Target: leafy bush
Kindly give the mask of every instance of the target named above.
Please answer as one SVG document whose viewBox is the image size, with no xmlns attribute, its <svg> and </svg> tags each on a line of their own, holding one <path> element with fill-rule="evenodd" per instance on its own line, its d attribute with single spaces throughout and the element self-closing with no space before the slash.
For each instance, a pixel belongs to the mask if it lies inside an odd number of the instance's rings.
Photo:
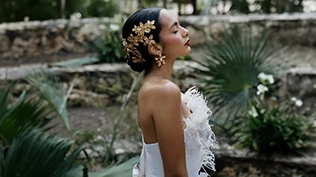
<svg viewBox="0 0 316 177">
<path fill-rule="evenodd" d="M 303 0 L 291 1 L 293 0 L 285 0 L 280 3 L 280 1 L 272 0 L 255 0 L 252 4 L 248 1 L 244 0 L 231 0 L 232 4 L 230 11 L 234 10 L 239 12 L 248 14 L 249 13 L 255 13 L 259 12 L 264 13 L 275 13 L 294 12 L 302 12 L 303 10 Z M 251 4 L 253 6 L 257 6 L 254 8 L 250 8 Z"/>
<path fill-rule="evenodd" d="M 265 93 L 269 91 L 268 87 L 271 87 L 272 82 L 265 82 L 261 79 L 261 81 L 257 88 L 258 99 L 252 101 L 252 106 L 246 115 L 248 122 L 240 129 L 241 131 L 237 133 L 238 143 L 239 147 L 245 148 L 261 153 L 272 153 L 276 152 L 291 153 L 302 153 L 302 149 L 311 144 L 311 133 L 314 128 L 310 119 L 303 114 L 297 112 L 295 108 L 297 106 L 302 106 L 301 100 L 293 99 L 290 101 L 287 100 L 275 105 L 267 103 L 266 100 Z M 265 75 L 262 72 L 261 75 Z"/>
<path fill-rule="evenodd" d="M 238 124 L 244 121 L 241 119 L 235 119 L 236 115 L 240 115 L 251 105 L 251 101 L 256 94 L 252 88 L 258 81 L 257 75 L 261 72 L 272 73 L 276 73 L 276 64 L 271 62 L 271 57 L 274 52 L 267 47 L 269 33 L 266 31 L 261 31 L 255 39 L 251 30 L 242 31 L 240 27 L 234 26 L 231 28 L 226 30 L 218 40 L 208 42 L 207 46 L 208 54 L 205 61 L 197 62 L 202 66 L 194 69 L 200 76 L 201 83 L 203 83 L 203 92 L 208 99 L 214 113 L 212 121 L 216 125 L 222 128 L 226 132 L 232 132 L 232 127 L 238 127 Z"/>
<path fill-rule="evenodd" d="M 125 54 L 124 49 L 122 45 L 121 33 L 121 29 L 124 19 L 121 15 L 116 15 L 112 24 L 108 25 L 103 25 L 102 27 L 104 30 L 104 37 L 97 37 L 93 42 L 88 44 L 88 47 L 97 52 L 98 56 L 96 57 L 99 59 L 98 63 L 107 63 L 120 62 L 124 62 L 124 58 Z"/>
<path fill-rule="evenodd" d="M 113 17 L 114 15 L 114 14 L 118 13 L 118 8 L 119 6 L 117 4 L 118 1 L 115 2 L 114 0 L 87 0 L 86 2 L 82 4 L 82 7 L 78 10 L 81 14 L 82 12 L 83 17 Z"/>
<path fill-rule="evenodd" d="M 5 0 L 1 0 L 0 7 L 0 22 L 6 22 L 23 21 L 26 16 L 31 20 L 44 20 L 62 18 L 61 5 L 61 1 L 59 0 Z M 68 17 L 73 13 L 78 10 L 84 1 L 82 0 L 67 0 L 65 6 L 64 12 L 66 17 Z"/>
<path fill-rule="evenodd" d="M 118 12 L 118 7 L 117 3 L 113 0 L 106 1 L 102 0 L 65 0 L 65 6 L 63 10 L 62 5 L 62 0 L 1 0 L 0 7 L 0 22 L 8 22 L 23 21 L 26 16 L 31 20 L 45 20 L 62 18 L 63 14 L 68 19 L 72 14 L 76 12 L 80 13 L 84 17 L 113 17 L 114 14 Z"/>
</svg>

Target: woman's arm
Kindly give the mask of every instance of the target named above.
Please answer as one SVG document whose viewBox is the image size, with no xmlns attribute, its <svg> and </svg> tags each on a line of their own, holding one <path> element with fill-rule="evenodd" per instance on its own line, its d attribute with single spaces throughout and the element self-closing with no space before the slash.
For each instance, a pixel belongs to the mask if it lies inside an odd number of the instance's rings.
<svg viewBox="0 0 316 177">
<path fill-rule="evenodd" d="M 154 103 L 152 108 L 153 112 L 153 117 L 155 125 L 157 138 L 158 140 L 163 163 L 165 177 L 187 177 L 186 161 L 185 154 L 184 131 L 184 123 L 182 119 L 181 106 L 181 96 L 180 89 L 172 82 L 168 81 L 168 82 L 161 85 L 154 92 Z"/>
</svg>

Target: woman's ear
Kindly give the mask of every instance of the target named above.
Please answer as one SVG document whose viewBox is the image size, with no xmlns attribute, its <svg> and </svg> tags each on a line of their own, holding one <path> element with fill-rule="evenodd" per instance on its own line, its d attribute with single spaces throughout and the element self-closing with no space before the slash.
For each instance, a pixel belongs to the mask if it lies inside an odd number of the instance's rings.
<svg viewBox="0 0 316 177">
<path fill-rule="evenodd" d="M 149 45 L 148 46 L 148 50 L 151 55 L 158 56 L 161 54 L 162 54 L 162 46 L 159 44 L 151 44 Z"/>
</svg>

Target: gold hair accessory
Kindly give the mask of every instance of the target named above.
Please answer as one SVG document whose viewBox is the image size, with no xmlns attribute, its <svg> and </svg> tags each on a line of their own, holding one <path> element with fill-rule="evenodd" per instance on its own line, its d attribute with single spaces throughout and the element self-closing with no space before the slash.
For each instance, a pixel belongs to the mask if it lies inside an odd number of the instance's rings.
<svg viewBox="0 0 316 177">
<path fill-rule="evenodd" d="M 131 58 L 133 63 L 141 63 L 146 62 L 146 60 L 142 58 L 141 53 L 137 50 L 136 46 L 139 46 L 139 43 L 143 43 L 144 46 L 149 45 L 156 44 L 156 43 L 153 39 L 153 35 L 148 36 L 150 37 L 145 36 L 145 33 L 150 33 L 151 30 L 156 28 L 154 25 L 155 21 L 154 20 L 150 21 L 148 20 L 147 22 L 143 24 L 144 23 L 140 22 L 139 26 L 134 25 L 134 28 L 131 30 L 136 34 L 135 36 L 131 33 L 129 37 L 125 38 L 123 38 L 123 42 L 122 43 L 124 47 L 125 52 L 126 52 L 128 57 L 130 58 L 130 53 L 136 56 Z"/>
<path fill-rule="evenodd" d="M 166 56 L 162 56 L 161 53 L 159 56 L 155 58 L 157 65 L 158 63 L 158 67 L 159 67 L 165 64 L 165 60 L 163 60 L 167 57 Z"/>
</svg>

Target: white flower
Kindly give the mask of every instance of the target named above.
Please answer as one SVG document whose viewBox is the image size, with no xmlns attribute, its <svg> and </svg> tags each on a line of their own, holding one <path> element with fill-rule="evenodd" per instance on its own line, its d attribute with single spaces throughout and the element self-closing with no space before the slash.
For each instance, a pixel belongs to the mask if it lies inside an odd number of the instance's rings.
<svg viewBox="0 0 316 177">
<path fill-rule="evenodd" d="M 258 115 L 258 114 L 255 108 L 252 106 L 251 110 L 248 111 L 248 114 L 254 117 L 257 117 Z"/>
<path fill-rule="evenodd" d="M 112 31 L 115 31 L 119 30 L 119 25 L 115 24 L 110 24 L 110 26 L 109 26 Z"/>
<path fill-rule="evenodd" d="M 267 75 L 267 79 L 270 84 L 273 84 L 274 83 L 274 79 L 272 75 Z"/>
<path fill-rule="evenodd" d="M 269 90 L 268 89 L 266 86 L 265 86 L 261 84 L 260 83 L 257 87 L 257 95 L 259 95 Z"/>
<path fill-rule="evenodd" d="M 70 19 L 73 20 L 77 20 L 81 18 L 82 16 L 83 15 L 79 12 L 74 12 L 74 13 L 70 15 Z"/>
<path fill-rule="evenodd" d="M 263 81 L 267 81 L 271 84 L 275 83 L 274 82 L 274 80 L 273 75 L 269 74 L 266 74 L 262 72 L 261 73 L 260 72 L 258 76 L 259 80 Z"/>
<path fill-rule="evenodd" d="M 295 102 L 297 99 L 296 97 L 291 97 L 291 101 Z"/>
<path fill-rule="evenodd" d="M 298 107 L 301 107 L 303 104 L 302 100 L 299 99 L 295 101 L 295 105 Z"/>
<path fill-rule="evenodd" d="M 261 80 L 265 80 L 266 78 L 266 74 L 262 72 L 260 74 L 259 72 L 258 78 Z"/>
<path fill-rule="evenodd" d="M 292 100 L 297 107 L 301 107 L 303 104 L 302 100 L 298 99 L 295 97 L 291 97 L 291 102 Z"/>
</svg>

